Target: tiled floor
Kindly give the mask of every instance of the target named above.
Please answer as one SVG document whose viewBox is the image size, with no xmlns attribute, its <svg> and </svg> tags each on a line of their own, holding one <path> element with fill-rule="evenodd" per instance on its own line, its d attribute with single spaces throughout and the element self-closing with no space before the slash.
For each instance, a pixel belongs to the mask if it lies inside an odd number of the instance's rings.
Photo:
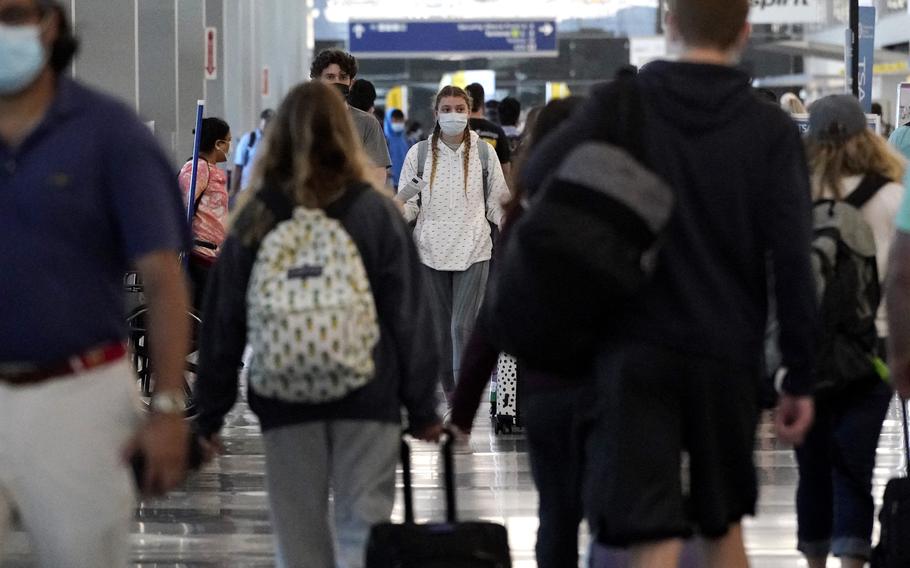
<svg viewBox="0 0 910 568">
<path fill-rule="evenodd" d="M 175 492 L 166 499 L 145 503 L 139 508 L 133 530 L 133 561 L 141 567 L 264 567 L 273 565 L 270 529 L 264 489 L 262 447 L 255 419 L 244 406 L 233 413 L 225 433 L 227 454 L 189 481 L 184 491 Z M 487 420 L 480 416 L 470 452 L 456 455 L 459 514 L 463 519 L 480 518 L 505 523 L 509 531 L 515 567 L 532 568 L 536 524 L 536 497 L 530 475 L 525 445 L 520 435 L 493 436 Z M 775 444 L 769 425 L 766 420 L 761 426 L 756 454 L 762 487 L 758 518 L 747 521 L 747 542 L 755 568 L 786 568 L 806 566 L 794 549 L 795 520 L 793 498 L 797 473 L 792 452 Z M 418 444 L 414 457 L 417 518 L 441 518 L 444 506 L 438 455 L 430 445 Z M 880 445 L 875 483 L 876 498 L 880 501 L 886 481 L 903 469 L 898 409 L 895 404 L 889 413 Z M 14 533 L 9 557 L 0 566 L 8 568 L 29 566 L 27 538 L 21 533 Z M 394 516 L 401 518 L 400 502 Z"/>
</svg>

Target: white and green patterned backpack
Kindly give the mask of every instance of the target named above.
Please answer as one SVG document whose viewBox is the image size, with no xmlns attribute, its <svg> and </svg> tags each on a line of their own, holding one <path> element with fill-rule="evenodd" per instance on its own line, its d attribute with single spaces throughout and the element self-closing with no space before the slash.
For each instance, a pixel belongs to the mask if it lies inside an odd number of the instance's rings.
<svg viewBox="0 0 910 568">
<path fill-rule="evenodd" d="M 364 264 L 355 244 L 340 222 L 327 216 L 323 210 L 299 208 L 294 209 L 292 218 L 277 225 L 262 241 L 252 272 L 247 294 L 248 315 L 247 340 L 254 353 L 249 376 L 250 386 L 257 395 L 294 403 L 320 404 L 337 400 L 364 386 L 373 378 L 375 370 L 373 352 L 380 335 L 375 304 Z"/>
</svg>

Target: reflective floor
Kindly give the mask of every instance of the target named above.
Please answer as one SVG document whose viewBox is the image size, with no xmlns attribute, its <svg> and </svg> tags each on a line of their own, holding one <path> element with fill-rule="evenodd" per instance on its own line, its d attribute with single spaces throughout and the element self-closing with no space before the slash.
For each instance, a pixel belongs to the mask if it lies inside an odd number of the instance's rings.
<svg viewBox="0 0 910 568">
<path fill-rule="evenodd" d="M 143 567 L 273 566 L 271 534 L 264 489 L 262 446 L 255 418 L 243 405 L 232 414 L 224 434 L 227 454 L 188 482 L 185 489 L 164 499 L 145 503 L 138 509 L 133 530 L 133 563 Z M 536 500 L 524 442 L 520 435 L 493 436 L 487 417 L 479 416 L 469 452 L 456 455 L 460 519 L 486 519 L 506 524 L 510 535 L 514 564 L 518 568 L 532 568 L 536 525 Z M 768 420 L 761 424 L 756 453 L 762 487 L 758 518 L 746 521 L 747 544 L 755 568 L 788 568 L 806 565 L 795 551 L 794 493 L 797 474 L 793 453 L 775 443 Z M 441 481 L 439 456 L 431 445 L 417 444 L 414 456 L 417 519 L 442 518 L 445 500 L 439 488 Z M 889 412 L 879 448 L 875 482 L 875 496 L 879 504 L 887 479 L 903 472 L 898 406 L 894 404 Z M 0 566 L 8 568 L 29 566 L 27 537 L 19 531 L 13 535 L 11 553 Z M 401 518 L 400 497 L 395 512 L 396 520 Z M 587 548 L 587 537 L 583 537 L 582 548 Z M 840 565 L 832 560 L 828 566 Z"/>
</svg>

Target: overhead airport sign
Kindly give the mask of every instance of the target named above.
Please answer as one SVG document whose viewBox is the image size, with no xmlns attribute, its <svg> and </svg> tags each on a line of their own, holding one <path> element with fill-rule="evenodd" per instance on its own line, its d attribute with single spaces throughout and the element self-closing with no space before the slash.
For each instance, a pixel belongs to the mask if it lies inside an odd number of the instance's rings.
<svg viewBox="0 0 910 568">
<path fill-rule="evenodd" d="M 824 0 L 751 0 L 750 22 L 754 24 L 787 24 L 820 22 L 823 18 L 825 5 Z"/>
<path fill-rule="evenodd" d="M 348 48 L 351 53 L 364 58 L 478 57 L 554 57 L 558 55 L 556 20 L 517 20 L 458 21 L 351 21 L 348 26 Z"/>
</svg>

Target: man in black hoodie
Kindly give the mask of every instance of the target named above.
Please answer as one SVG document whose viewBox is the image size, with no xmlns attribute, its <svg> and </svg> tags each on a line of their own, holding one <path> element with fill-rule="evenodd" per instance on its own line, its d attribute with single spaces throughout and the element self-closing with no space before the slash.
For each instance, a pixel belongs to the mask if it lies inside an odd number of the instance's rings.
<svg viewBox="0 0 910 568">
<path fill-rule="evenodd" d="M 796 127 L 781 110 L 762 102 L 751 90 L 749 77 L 733 67 L 748 39 L 748 0 L 674 0 L 668 23 L 673 35 L 685 48 L 679 63 L 655 62 L 644 68 L 636 81 L 644 112 L 638 120 L 644 131 L 646 164 L 675 188 L 676 204 L 654 278 L 633 304 L 606 324 L 611 331 L 596 364 L 599 406 L 588 447 L 587 515 L 601 544 L 631 548 L 632 566 L 676 566 L 683 540 L 696 532 L 705 538 L 705 558 L 708 566 L 732 568 L 748 565 L 742 540 L 741 518 L 755 513 L 758 486 L 751 454 L 759 415 L 758 399 L 767 306 L 767 257 L 773 265 L 785 371 L 776 422 L 779 437 L 786 443 L 800 443 L 812 420 L 813 329 L 815 321 L 814 291 L 810 268 L 811 202 L 805 157 Z M 523 172 L 523 182 L 532 193 L 568 152 L 583 141 L 610 139 L 604 125 L 615 108 L 616 88 L 599 89 L 571 122 L 543 141 Z M 687 453 L 689 468 L 683 476 L 681 454 Z"/>
</svg>

